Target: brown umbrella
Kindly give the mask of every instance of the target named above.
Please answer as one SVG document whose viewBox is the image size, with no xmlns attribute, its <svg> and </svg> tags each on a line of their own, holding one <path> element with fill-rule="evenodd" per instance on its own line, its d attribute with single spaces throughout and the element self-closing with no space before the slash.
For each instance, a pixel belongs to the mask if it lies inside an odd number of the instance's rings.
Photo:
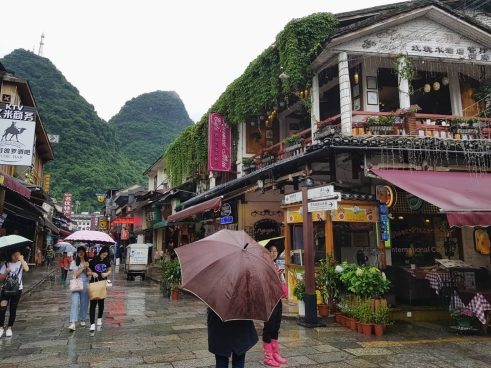
<svg viewBox="0 0 491 368">
<path fill-rule="evenodd" d="M 182 282 L 183 288 L 193 293 L 205 302 L 223 321 L 236 320 L 258 320 L 267 321 L 276 305 L 280 301 L 282 294 L 281 283 L 268 251 L 261 246 L 243 231 L 222 230 L 206 238 L 176 249 L 181 266 Z"/>
</svg>

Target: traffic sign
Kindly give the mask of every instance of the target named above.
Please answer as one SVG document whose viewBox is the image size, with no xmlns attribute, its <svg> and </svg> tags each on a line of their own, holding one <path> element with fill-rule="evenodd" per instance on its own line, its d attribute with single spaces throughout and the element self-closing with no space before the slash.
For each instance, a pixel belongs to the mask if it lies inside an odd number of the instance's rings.
<svg viewBox="0 0 491 368">
<path fill-rule="evenodd" d="M 328 185 L 326 186 L 314 188 L 308 190 L 308 199 L 320 199 L 327 198 L 332 196 L 334 192 L 334 186 L 332 185 Z"/>
<path fill-rule="evenodd" d="M 331 199 L 329 200 L 323 200 L 319 201 L 311 202 L 308 203 L 308 212 L 324 211 L 337 209 L 338 207 L 338 200 L 336 199 Z"/>
<path fill-rule="evenodd" d="M 302 193 L 300 192 L 296 192 L 286 195 L 285 194 L 284 203 L 285 204 L 290 204 L 295 203 L 302 202 Z"/>
</svg>

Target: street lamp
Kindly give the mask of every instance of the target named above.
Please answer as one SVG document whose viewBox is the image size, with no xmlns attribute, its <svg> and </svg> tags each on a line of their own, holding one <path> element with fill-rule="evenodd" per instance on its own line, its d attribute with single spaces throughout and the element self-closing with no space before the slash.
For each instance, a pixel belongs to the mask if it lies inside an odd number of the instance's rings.
<svg viewBox="0 0 491 368">
<path fill-rule="evenodd" d="M 318 325 L 317 314 L 317 307 L 315 289 L 315 267 L 313 233 L 313 224 L 312 217 L 308 211 L 308 189 L 314 186 L 314 180 L 310 177 L 304 177 L 300 184 L 302 189 L 302 202 L 303 224 L 303 235 L 304 257 L 304 270 L 305 292 L 304 303 L 305 301 L 305 317 L 304 321 L 306 325 L 314 326 Z"/>
</svg>

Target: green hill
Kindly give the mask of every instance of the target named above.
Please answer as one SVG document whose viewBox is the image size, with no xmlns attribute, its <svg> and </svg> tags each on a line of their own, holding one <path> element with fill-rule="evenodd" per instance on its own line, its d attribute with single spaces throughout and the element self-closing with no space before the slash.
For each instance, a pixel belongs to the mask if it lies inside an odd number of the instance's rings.
<svg viewBox="0 0 491 368">
<path fill-rule="evenodd" d="M 156 91 L 143 94 L 126 102 L 117 115 L 110 119 L 109 123 L 116 131 L 117 137 L 122 144 L 121 148 L 124 153 L 131 157 L 142 167 L 147 167 L 151 164 L 163 153 L 165 149 L 182 131 L 186 127 L 192 123 L 182 101 L 175 91 Z"/>
<path fill-rule="evenodd" d="M 45 171 L 52 174 L 51 195 L 59 199 L 65 191 L 73 192 L 74 200 L 80 200 L 80 212 L 97 208 L 96 193 L 104 192 L 110 188 L 122 188 L 132 184 L 145 182 L 142 173 L 144 168 L 131 160 L 120 149 L 121 145 L 112 126 L 99 118 L 94 109 L 65 78 L 59 70 L 47 59 L 18 48 L 0 61 L 8 70 L 14 72 L 19 77 L 28 79 L 36 99 L 39 112 L 49 134 L 60 134 L 60 143 L 54 145 L 55 160 L 46 165 Z"/>
</svg>

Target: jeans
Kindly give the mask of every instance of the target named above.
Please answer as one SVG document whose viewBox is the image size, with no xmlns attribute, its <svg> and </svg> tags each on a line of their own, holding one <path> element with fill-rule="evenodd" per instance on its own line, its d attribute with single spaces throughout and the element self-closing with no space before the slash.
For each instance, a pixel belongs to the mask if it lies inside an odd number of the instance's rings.
<svg viewBox="0 0 491 368">
<path fill-rule="evenodd" d="M 244 368 L 245 366 L 245 354 L 238 356 L 234 353 L 232 353 L 232 368 Z M 225 356 L 215 355 L 216 361 L 216 368 L 228 368 L 229 358 Z"/>
<path fill-rule="evenodd" d="M 94 324 L 95 322 L 95 311 L 97 305 L 98 307 L 98 318 L 102 318 L 104 309 L 104 299 L 101 299 L 97 300 L 90 300 L 90 324 Z"/>
<path fill-rule="evenodd" d="M 84 283 L 83 290 L 78 292 L 71 292 L 71 302 L 70 321 L 73 322 L 79 321 L 83 321 L 87 320 L 88 308 L 89 308 L 88 285 L 88 281 L 83 279 Z"/>
<path fill-rule="evenodd" d="M 6 311 L 7 311 L 7 306 L 6 301 L 9 305 L 9 316 L 8 327 L 12 327 L 15 321 L 16 317 L 17 307 L 22 294 L 22 290 L 18 290 L 17 294 L 11 295 L 7 295 L 2 292 L 0 296 L 0 327 L 4 327 Z"/>
<path fill-rule="evenodd" d="M 68 270 L 67 270 L 63 268 L 61 268 L 61 282 L 63 283 L 65 282 L 67 278 Z"/>
</svg>

